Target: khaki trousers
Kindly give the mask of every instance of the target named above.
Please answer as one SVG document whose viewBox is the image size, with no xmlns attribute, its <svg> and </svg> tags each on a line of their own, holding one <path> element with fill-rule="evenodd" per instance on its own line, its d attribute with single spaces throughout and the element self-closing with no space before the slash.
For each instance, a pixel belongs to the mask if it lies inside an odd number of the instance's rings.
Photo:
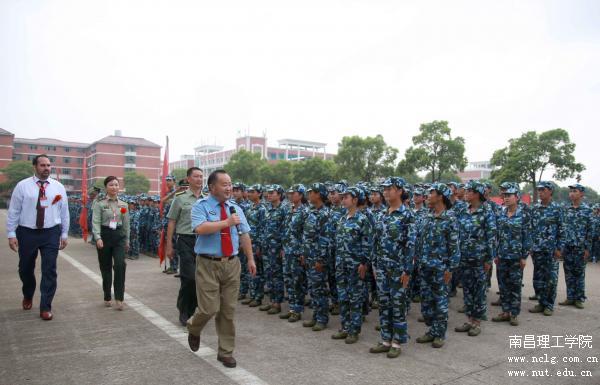
<svg viewBox="0 0 600 385">
<path fill-rule="evenodd" d="M 232 355 L 235 345 L 235 337 L 234 314 L 240 283 L 241 264 L 238 257 L 222 261 L 214 261 L 196 256 L 196 290 L 198 305 L 193 315 L 187 322 L 188 333 L 199 336 L 205 326 L 214 315 L 215 317 L 215 324 L 218 337 L 218 352 L 219 356 L 227 357 Z"/>
</svg>

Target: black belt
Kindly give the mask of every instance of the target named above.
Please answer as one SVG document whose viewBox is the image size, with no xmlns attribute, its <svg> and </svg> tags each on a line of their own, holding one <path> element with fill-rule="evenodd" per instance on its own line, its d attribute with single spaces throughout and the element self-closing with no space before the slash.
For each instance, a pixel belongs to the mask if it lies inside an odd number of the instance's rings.
<svg viewBox="0 0 600 385">
<path fill-rule="evenodd" d="M 179 234 L 178 232 L 177 236 L 180 237 L 188 237 L 192 238 L 191 237 L 195 238 L 197 236 L 194 234 Z"/>
<path fill-rule="evenodd" d="M 211 260 L 216 261 L 228 260 L 237 257 L 237 255 L 227 256 L 217 256 L 205 254 L 197 254 L 198 257 L 200 257 Z"/>
</svg>

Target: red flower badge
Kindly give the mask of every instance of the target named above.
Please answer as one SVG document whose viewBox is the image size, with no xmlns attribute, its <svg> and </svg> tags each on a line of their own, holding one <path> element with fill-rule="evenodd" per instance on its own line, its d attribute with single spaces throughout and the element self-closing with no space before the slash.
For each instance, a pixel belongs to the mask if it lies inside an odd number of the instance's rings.
<svg viewBox="0 0 600 385">
<path fill-rule="evenodd" d="M 52 202 L 52 205 L 56 204 L 58 202 L 62 199 L 62 197 L 59 193 L 58 195 L 56 195 Z"/>
<path fill-rule="evenodd" d="M 126 214 L 127 210 L 125 207 L 121 207 L 120 210 L 121 214 L 124 214 L 122 215 Z"/>
</svg>

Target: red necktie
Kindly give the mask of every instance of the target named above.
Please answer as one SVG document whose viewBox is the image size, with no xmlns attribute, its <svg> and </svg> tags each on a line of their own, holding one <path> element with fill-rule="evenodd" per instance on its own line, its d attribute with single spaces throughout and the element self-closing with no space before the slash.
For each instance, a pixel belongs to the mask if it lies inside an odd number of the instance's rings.
<svg viewBox="0 0 600 385">
<path fill-rule="evenodd" d="M 36 218 L 36 227 L 39 229 L 43 229 L 44 227 L 45 208 L 41 206 L 41 198 L 45 197 L 45 184 L 49 182 L 45 181 L 38 180 L 37 183 L 39 186 L 39 191 L 38 198 L 36 206 L 37 213 Z"/>
<path fill-rule="evenodd" d="M 233 253 L 233 248 L 230 230 L 230 227 L 226 227 L 221 230 L 221 247 L 223 256 L 231 256 Z M 223 220 L 227 220 L 228 218 L 225 208 L 224 202 L 219 205 L 221 206 L 220 219 Z"/>
</svg>

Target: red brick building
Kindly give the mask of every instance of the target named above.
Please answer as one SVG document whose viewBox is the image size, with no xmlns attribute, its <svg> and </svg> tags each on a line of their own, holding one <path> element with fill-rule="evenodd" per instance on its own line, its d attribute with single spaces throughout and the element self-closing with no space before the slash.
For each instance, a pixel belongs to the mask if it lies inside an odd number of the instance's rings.
<svg viewBox="0 0 600 385">
<path fill-rule="evenodd" d="M 88 186 L 92 186 L 97 180 L 103 180 L 106 176 L 113 175 L 118 177 L 122 185 L 125 172 L 132 171 L 145 175 L 150 181 L 150 194 L 159 194 L 159 188 L 161 167 L 160 146 L 145 139 L 123 136 L 117 131 L 114 135 L 108 136 L 92 143 L 69 142 L 50 138 L 39 138 L 35 139 L 15 138 L 9 131 L 1 130 L 0 135 L 0 158 L 30 161 L 38 154 L 48 154 L 53 167 L 51 176 L 61 181 L 69 192 L 81 192 L 81 183 L 84 163 L 87 167 Z M 10 151 L 10 156 L 4 154 L 5 149 Z"/>
<path fill-rule="evenodd" d="M 13 148 L 14 134 L 11 133 L 5 130 L 0 128 L 0 168 L 6 167 L 12 160 Z M 0 173 L 0 183 L 6 180 L 5 176 Z"/>
</svg>

